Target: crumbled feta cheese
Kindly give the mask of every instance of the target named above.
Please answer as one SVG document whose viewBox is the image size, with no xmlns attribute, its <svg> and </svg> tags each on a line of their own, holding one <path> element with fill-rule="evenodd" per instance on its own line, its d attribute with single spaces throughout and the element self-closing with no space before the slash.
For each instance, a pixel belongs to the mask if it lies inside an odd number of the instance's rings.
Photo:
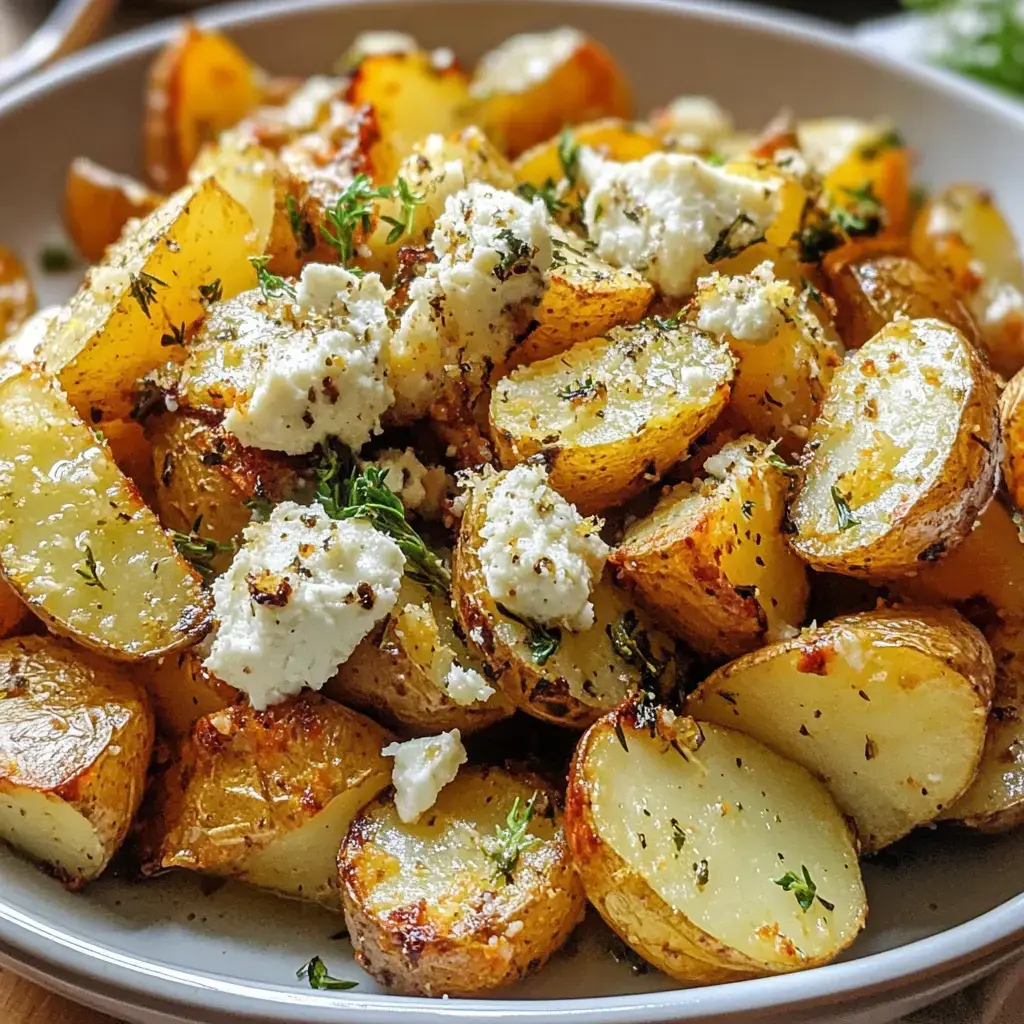
<svg viewBox="0 0 1024 1024">
<path fill-rule="evenodd" d="M 657 116 L 657 129 L 670 138 L 673 145 L 681 149 L 697 151 L 712 149 L 718 141 L 733 132 L 733 120 L 712 98 L 695 95 L 683 95 L 674 100 Z"/>
<path fill-rule="evenodd" d="M 423 465 L 412 448 L 400 449 L 386 449 L 379 452 L 373 461 L 363 465 L 374 465 L 386 471 L 384 482 L 391 492 L 400 497 L 406 509 L 428 515 L 437 513 L 446 495 L 447 487 L 447 478 L 443 467 Z"/>
<path fill-rule="evenodd" d="M 479 672 L 471 668 L 465 668 L 454 662 L 447 674 L 445 681 L 447 695 L 457 704 L 464 706 L 486 702 L 495 692 L 494 688 L 490 686 Z"/>
<path fill-rule="evenodd" d="M 394 758 L 392 781 L 395 791 L 395 804 L 401 821 L 408 823 L 414 822 L 434 804 L 442 788 L 455 779 L 459 768 L 468 759 L 458 728 L 435 736 L 418 738 L 390 744 L 381 751 L 382 755 Z"/>
<path fill-rule="evenodd" d="M 794 304 L 795 293 L 791 283 L 776 280 L 771 262 L 767 260 L 747 275 L 725 277 L 716 272 L 697 281 L 698 309 L 697 324 L 701 329 L 721 337 L 726 336 L 742 341 L 763 343 L 772 339 L 786 320 L 791 318 L 788 308 Z"/>
<path fill-rule="evenodd" d="M 350 655 L 358 643 L 396 605 L 405 559 L 396 543 L 363 520 L 334 521 L 320 507 L 284 502 L 275 507 L 266 523 L 252 523 L 244 529 L 242 544 L 229 569 L 212 583 L 217 630 L 204 664 L 215 676 L 247 693 L 253 706 L 260 710 L 308 687 L 319 689 Z"/>
<path fill-rule="evenodd" d="M 342 79 L 332 77 L 315 75 L 306 79 L 279 110 L 280 121 L 295 134 L 310 132 L 316 129 L 328 110 L 332 102 L 342 96 L 344 83 Z"/>
<path fill-rule="evenodd" d="M 478 554 L 490 596 L 529 622 L 545 625 L 559 624 L 576 631 L 586 630 L 594 623 L 594 610 L 589 598 L 595 582 L 600 579 L 609 549 L 597 534 L 601 522 L 584 519 L 570 503 L 548 485 L 546 471 L 538 465 L 520 465 L 502 475 L 490 495 L 480 533 L 483 541 Z"/>
<path fill-rule="evenodd" d="M 476 68 L 470 91 L 474 98 L 481 99 L 494 94 L 521 94 L 549 78 L 560 67 L 569 61 L 573 54 L 585 44 L 587 38 L 578 30 L 567 26 L 542 33 L 526 33 L 512 36 L 482 58 Z"/>
<path fill-rule="evenodd" d="M 250 394 L 227 410 L 223 426 L 247 446 L 303 455 L 333 435 L 356 451 L 380 430 L 380 418 L 395 398 L 387 382 L 386 361 L 391 334 L 384 303 L 387 295 L 376 273 L 358 277 L 340 267 L 312 264 L 304 268 L 296 293 L 296 329 L 286 344 L 267 345 L 255 388 Z"/>
<path fill-rule="evenodd" d="M 735 252 L 763 237 L 778 213 L 778 190 L 782 179 L 758 180 L 737 175 L 713 166 L 693 154 L 655 153 L 629 164 L 604 160 L 593 149 L 581 149 L 581 171 L 590 188 L 584 207 L 586 225 L 599 257 L 619 267 L 632 267 L 670 296 L 685 296 L 691 292 L 698 275 L 710 266 L 705 257 L 717 244 Z"/>
<path fill-rule="evenodd" d="M 42 345 L 50 330 L 64 311 L 60 306 L 49 306 L 38 310 L 24 321 L 17 330 L 0 344 L 0 354 L 22 364 L 39 361 L 42 355 Z"/>
<path fill-rule="evenodd" d="M 342 63 L 344 67 L 352 68 L 366 57 L 392 55 L 416 52 L 420 48 L 416 39 L 408 33 L 392 30 L 373 30 L 360 33 L 345 54 Z"/>
</svg>

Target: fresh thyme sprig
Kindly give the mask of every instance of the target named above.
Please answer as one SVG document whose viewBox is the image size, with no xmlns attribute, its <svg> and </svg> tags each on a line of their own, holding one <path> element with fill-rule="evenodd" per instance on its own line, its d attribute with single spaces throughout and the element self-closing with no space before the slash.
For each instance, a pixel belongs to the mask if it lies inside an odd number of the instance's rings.
<svg viewBox="0 0 1024 1024">
<path fill-rule="evenodd" d="M 234 551 L 234 544 L 227 542 L 218 542 L 211 538 L 202 538 L 199 533 L 202 523 L 202 514 L 194 522 L 188 534 L 172 530 L 171 537 L 177 550 L 196 570 L 205 579 L 209 579 L 213 572 L 212 562 L 218 553 Z"/>
<path fill-rule="evenodd" d="M 494 837 L 486 837 L 485 850 L 496 866 L 495 875 L 510 884 L 513 880 L 515 868 L 523 851 L 538 842 L 538 838 L 528 832 L 538 794 L 535 792 L 520 811 L 520 797 L 516 797 L 506 819 L 506 825 L 496 827 Z"/>
<path fill-rule="evenodd" d="M 262 292 L 265 299 L 285 296 L 292 299 L 296 297 L 295 288 L 282 277 L 271 272 L 266 268 L 271 257 L 267 255 L 249 257 L 249 261 L 256 270 L 258 285 Z"/>
<path fill-rule="evenodd" d="M 75 566 L 75 571 L 79 576 L 83 578 L 87 586 L 96 587 L 104 591 L 107 589 L 100 577 L 101 570 L 96 561 L 91 548 L 88 544 L 82 549 L 84 556 L 84 567 Z"/>
<path fill-rule="evenodd" d="M 319 956 L 315 956 L 296 971 L 296 977 L 300 979 L 305 977 L 308 982 L 310 988 L 318 990 L 329 990 L 340 991 L 349 990 L 357 986 L 357 982 L 346 980 L 337 979 L 331 976 L 322 960 Z"/>
<path fill-rule="evenodd" d="M 387 244 L 393 244 L 399 240 L 403 234 L 411 234 L 414 225 L 416 208 L 422 205 L 425 200 L 425 193 L 413 191 L 405 179 L 399 175 L 396 180 L 396 188 L 388 190 L 387 197 L 394 197 L 396 192 L 400 208 L 401 218 L 386 216 L 380 217 L 384 222 L 390 224 L 392 228 L 386 239 Z"/>
<path fill-rule="evenodd" d="M 337 249 L 340 262 L 345 265 L 353 259 L 356 233 L 360 230 L 364 236 L 370 232 L 376 199 L 391 198 L 392 190 L 390 186 L 374 186 L 366 174 L 358 174 L 338 198 L 333 208 L 327 210 L 325 216 L 327 223 L 321 225 L 320 229 L 323 239 Z"/>
<path fill-rule="evenodd" d="M 450 590 L 451 580 L 449 571 L 406 520 L 404 506 L 400 498 L 390 490 L 386 482 L 388 469 L 368 464 L 363 470 L 353 469 L 345 482 L 342 478 L 342 462 L 335 448 L 321 449 L 320 463 L 316 470 L 317 481 L 316 498 L 330 517 L 338 520 L 365 519 L 379 531 L 394 540 L 406 558 L 406 576 L 440 595 L 447 596 Z"/>
<path fill-rule="evenodd" d="M 802 910 L 806 913 L 816 900 L 829 912 L 834 911 L 836 905 L 818 896 L 816 883 L 812 879 L 806 866 L 802 866 L 802 878 L 793 871 L 789 871 L 779 878 L 774 880 L 774 884 L 779 885 L 785 892 L 792 892 Z"/>
</svg>

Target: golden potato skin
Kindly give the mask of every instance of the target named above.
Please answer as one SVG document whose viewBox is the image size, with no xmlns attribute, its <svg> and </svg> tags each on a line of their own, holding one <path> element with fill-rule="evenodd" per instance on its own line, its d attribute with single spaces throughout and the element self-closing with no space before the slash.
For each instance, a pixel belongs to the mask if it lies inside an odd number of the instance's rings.
<svg viewBox="0 0 1024 1024">
<path fill-rule="evenodd" d="M 212 713 L 226 708 L 244 695 L 239 691 L 213 676 L 203 668 L 201 654 L 196 648 L 170 654 L 147 666 L 139 677 L 149 695 L 160 735 L 173 741 L 189 736 L 196 721 Z"/>
<path fill-rule="evenodd" d="M 729 465 L 721 482 L 713 477 L 674 488 L 650 514 L 631 525 L 610 560 L 619 578 L 666 628 L 709 657 L 733 657 L 759 646 L 770 635 L 802 623 L 809 590 L 805 567 L 787 546 L 783 527 L 790 480 L 773 461 L 769 449 L 748 434 L 724 447 L 716 459 Z"/>
<path fill-rule="evenodd" d="M 0 342 L 10 336 L 32 315 L 36 308 L 35 290 L 25 267 L 15 253 L 5 246 L 0 245 Z"/>
<path fill-rule="evenodd" d="M 1000 452 L 996 385 L 993 376 L 969 342 L 951 325 L 932 319 L 893 322 L 844 362 L 834 377 L 820 415 L 812 426 L 791 511 L 795 531 L 790 541 L 797 553 L 815 569 L 883 580 L 907 576 L 952 550 L 966 537 L 994 494 Z M 919 470 L 900 469 L 900 454 L 917 446 Z"/>
<path fill-rule="evenodd" d="M 330 814 L 334 800 L 352 801 L 351 814 L 390 782 L 390 762 L 379 755 L 391 736 L 374 722 L 315 693 L 306 693 L 261 712 L 242 702 L 200 718 L 169 769 L 161 776 L 145 830 L 143 860 L 147 871 L 178 867 L 247 881 L 260 857 L 323 814 Z M 329 869 L 310 891 L 290 891 L 286 882 L 267 885 L 295 896 L 336 906 L 335 877 Z M 309 869 L 328 868 L 318 863 Z"/>
<path fill-rule="evenodd" d="M 975 346 L 982 347 L 976 322 L 946 278 L 932 273 L 891 243 L 867 241 L 855 243 L 829 254 L 822 265 L 827 279 L 827 291 L 837 304 L 836 326 L 847 348 L 859 348 L 888 324 L 902 315 L 912 319 L 933 318 L 945 321 L 958 329 Z"/>
<path fill-rule="evenodd" d="M 457 728 L 465 736 L 511 716 L 515 707 L 499 689 L 486 701 L 462 706 L 447 695 L 445 681 L 447 671 L 454 662 L 487 674 L 479 656 L 468 648 L 449 602 L 406 578 L 397 605 L 381 628 L 368 635 L 322 690 L 327 696 L 370 716 L 403 737 L 427 736 Z"/>
<path fill-rule="evenodd" d="M 641 673 L 617 654 L 607 633 L 632 612 L 651 643 L 653 657 L 663 666 L 662 685 L 669 686 L 673 675 L 674 643 L 651 626 L 648 619 L 613 582 L 610 568 L 595 586 L 591 595 L 595 611 L 595 624 L 582 634 L 561 630 L 561 642 L 556 652 L 543 664 L 537 664 L 527 642 L 527 628 L 501 612 L 488 590 L 477 552 L 480 541 L 479 530 L 485 518 L 491 481 L 478 484 L 469 498 L 453 559 L 453 599 L 460 627 L 490 668 L 488 678 L 520 709 L 533 716 L 572 728 L 584 728 L 640 686 Z"/>
<path fill-rule="evenodd" d="M 1013 377 L 1002 392 L 999 401 L 999 409 L 1001 430 L 1004 446 L 1004 453 L 1002 466 L 1004 479 L 1014 505 L 1019 509 L 1024 508 L 1024 369 Z"/>
<path fill-rule="evenodd" d="M 503 987 L 539 969 L 564 942 L 583 915 L 586 899 L 571 863 L 556 803 L 559 795 L 536 776 L 495 767 L 463 767 L 454 781 L 443 789 L 434 805 L 413 825 L 400 822 L 389 791 L 381 795 L 354 820 L 338 854 L 342 901 L 357 960 L 369 974 L 395 992 L 412 995 L 471 997 Z M 532 798 L 536 808 L 527 830 L 534 840 L 523 849 L 508 878 L 498 873 L 496 864 L 481 847 L 481 840 L 503 827 L 517 797 L 521 811 Z"/>
<path fill-rule="evenodd" d="M 73 858 L 48 864 L 69 888 L 78 888 L 101 874 L 126 836 L 142 797 L 153 743 L 154 723 L 148 700 L 127 670 L 51 636 L 28 636 L 0 641 L 0 805 L 17 806 L 19 793 L 32 791 L 50 801 L 65 804 L 88 822 L 97 852 L 76 866 Z M 25 829 L 31 829 L 28 809 L 23 813 Z M 4 838 L 13 839 L 4 827 Z"/>
</svg>

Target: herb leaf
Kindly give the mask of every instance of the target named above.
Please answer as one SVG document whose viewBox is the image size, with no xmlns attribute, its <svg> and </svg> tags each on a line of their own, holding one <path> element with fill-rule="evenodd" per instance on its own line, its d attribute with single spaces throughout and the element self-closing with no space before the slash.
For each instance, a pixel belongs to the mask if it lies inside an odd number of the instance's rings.
<svg viewBox="0 0 1024 1024">
<path fill-rule="evenodd" d="M 549 176 L 539 188 L 528 182 L 522 182 L 516 186 L 516 191 L 520 196 L 528 201 L 539 198 L 543 201 L 550 215 L 554 216 L 567 207 L 566 203 L 558 197 L 558 184 Z"/>
<path fill-rule="evenodd" d="M 806 866 L 802 866 L 802 878 L 793 871 L 787 871 L 783 876 L 774 880 L 774 884 L 779 885 L 784 891 L 793 893 L 801 909 L 806 913 L 816 900 L 827 910 L 831 912 L 835 909 L 833 904 L 817 895 L 817 887 L 812 879 Z"/>
<path fill-rule="evenodd" d="M 192 525 L 191 531 L 187 534 L 176 531 L 171 531 L 171 538 L 177 550 L 200 574 L 207 581 L 213 574 L 212 561 L 218 553 L 234 551 L 234 544 L 226 542 L 222 543 L 208 537 L 203 539 L 199 533 L 202 523 L 201 514 Z"/>
<path fill-rule="evenodd" d="M 399 240 L 403 234 L 411 234 L 414 224 L 416 208 L 425 202 L 425 193 L 413 191 L 406 180 L 400 176 L 396 180 L 401 217 L 397 219 L 390 216 L 381 216 L 383 221 L 393 226 L 386 239 L 387 244 L 393 244 Z"/>
<path fill-rule="evenodd" d="M 43 247 L 39 253 L 39 262 L 42 270 L 46 273 L 64 273 L 74 268 L 76 262 L 73 254 L 68 247 L 56 244 L 51 244 Z"/>
<path fill-rule="evenodd" d="M 756 230 L 757 226 L 750 216 L 741 212 L 729 225 L 720 232 L 713 246 L 704 256 L 705 260 L 711 264 L 736 256 L 750 246 L 764 241 L 765 237 L 763 233 L 755 237 L 751 229 Z"/>
<path fill-rule="evenodd" d="M 169 324 L 169 333 L 164 333 L 161 337 L 161 347 L 167 347 L 176 346 L 181 347 L 185 347 L 185 325 L 183 321 L 178 327 L 173 324 Z"/>
<path fill-rule="evenodd" d="M 382 198 L 390 198 L 393 193 L 391 187 L 386 185 L 374 187 L 367 174 L 358 174 L 339 196 L 334 207 L 325 212 L 326 224 L 321 225 L 320 229 L 323 239 L 337 249 L 340 262 L 344 264 L 350 262 L 354 254 L 354 241 L 358 229 L 364 235 L 368 234 L 372 225 L 372 217 L 375 207 L 373 201 Z"/>
<path fill-rule="evenodd" d="M 129 274 L 129 294 L 139 305 L 146 318 L 152 320 L 150 307 L 156 300 L 156 286 L 167 287 L 165 282 L 141 270 L 138 274 Z"/>
<path fill-rule="evenodd" d="M 577 379 L 571 384 L 557 391 L 557 397 L 569 401 L 588 398 L 594 396 L 597 392 L 600 385 L 594 382 L 593 376 L 589 374 L 582 380 Z"/>
<path fill-rule="evenodd" d="M 258 285 L 262 292 L 265 299 L 285 296 L 292 299 L 296 297 L 295 288 L 282 277 L 272 273 L 266 268 L 271 257 L 267 255 L 249 257 L 249 261 L 256 270 Z"/>
<path fill-rule="evenodd" d="M 94 587 L 106 591 L 107 589 L 100 577 L 101 570 L 96 561 L 90 546 L 86 545 L 82 549 L 84 556 L 84 565 L 75 565 L 75 572 L 84 579 L 87 586 Z"/>
<path fill-rule="evenodd" d="M 199 286 L 198 290 L 202 300 L 208 304 L 221 301 L 223 297 L 223 288 L 221 279 L 217 278 L 208 284 Z"/>
<path fill-rule="evenodd" d="M 846 499 L 840 492 L 834 483 L 831 488 L 831 496 L 837 511 L 839 531 L 845 531 L 859 524 L 859 520 L 854 516 Z"/>
<path fill-rule="evenodd" d="M 526 620 L 515 613 L 502 604 L 496 605 L 500 613 L 518 623 L 529 631 L 525 641 L 530 648 L 532 657 L 535 664 L 542 667 L 557 651 L 561 642 L 561 630 L 557 627 L 548 627 Z"/>
<path fill-rule="evenodd" d="M 508 227 L 497 232 L 496 237 L 505 243 L 507 249 L 493 270 L 494 275 L 500 281 L 504 282 L 519 272 L 518 268 L 529 262 L 536 250 L 530 243 L 518 237 Z"/>
<path fill-rule="evenodd" d="M 310 988 L 317 990 L 331 990 L 338 991 L 349 990 L 356 987 L 358 983 L 353 981 L 337 979 L 331 976 L 322 960 L 319 956 L 315 956 L 296 971 L 296 978 L 306 978 Z"/>
<path fill-rule="evenodd" d="M 508 883 L 512 883 L 514 870 L 523 851 L 540 840 L 529 833 L 528 828 L 533 815 L 534 804 L 538 796 L 535 791 L 520 812 L 520 799 L 517 795 L 507 816 L 505 826 L 496 826 L 494 838 L 488 837 L 485 841 L 485 849 L 488 855 L 496 864 L 495 875 Z"/>
<path fill-rule="evenodd" d="M 557 155 L 565 178 L 571 187 L 577 183 L 579 172 L 579 160 L 580 148 L 573 134 L 569 128 L 564 128 L 560 135 L 557 147 Z"/>
</svg>

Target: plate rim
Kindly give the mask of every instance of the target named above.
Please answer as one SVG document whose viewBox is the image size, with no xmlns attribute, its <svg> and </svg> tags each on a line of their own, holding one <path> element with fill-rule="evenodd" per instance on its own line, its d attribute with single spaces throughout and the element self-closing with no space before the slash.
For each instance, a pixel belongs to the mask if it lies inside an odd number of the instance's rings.
<svg viewBox="0 0 1024 1024">
<path fill-rule="evenodd" d="M 863 999 L 928 979 L 940 980 L 953 971 L 1024 942 L 1024 896 L 1023 892 L 979 916 L 937 934 L 854 960 L 795 973 L 704 988 L 684 988 L 644 994 L 581 998 L 437 1000 L 353 991 L 342 996 L 277 986 L 240 983 L 217 973 L 203 974 L 125 955 L 65 932 L 5 902 L 0 892 L 0 951 L 16 962 L 20 957 L 57 976 L 73 974 L 80 984 L 131 995 L 133 1008 L 161 1005 L 179 1011 L 235 1015 L 242 1013 L 257 1024 L 389 1024 L 402 1020 L 429 1022 L 514 1020 L 520 1024 L 540 1024 L 569 1013 L 582 1024 L 629 1024 L 633 1022 L 705 1021 Z M 952 98 L 1000 115 L 1024 135 L 1024 105 L 944 70 L 898 60 L 863 48 L 854 35 L 814 18 L 739 3 L 710 0 L 560 0 L 567 5 L 660 10 L 678 17 L 753 27 L 768 37 L 794 39 L 872 64 Z M 0 93 L 0 136 L 4 118 L 41 96 L 126 59 L 154 51 L 173 36 L 183 18 L 172 18 L 136 29 L 64 59 Z M 285 17 L 295 10 L 295 0 L 244 0 L 195 13 L 196 23 L 225 29 Z M 302 0 L 305 8 L 391 7 L 405 5 L 409 0 Z M 545 0 L 517 0 L 521 7 L 543 8 Z M 487 0 L 448 0 L 453 4 L 476 5 Z"/>
</svg>

